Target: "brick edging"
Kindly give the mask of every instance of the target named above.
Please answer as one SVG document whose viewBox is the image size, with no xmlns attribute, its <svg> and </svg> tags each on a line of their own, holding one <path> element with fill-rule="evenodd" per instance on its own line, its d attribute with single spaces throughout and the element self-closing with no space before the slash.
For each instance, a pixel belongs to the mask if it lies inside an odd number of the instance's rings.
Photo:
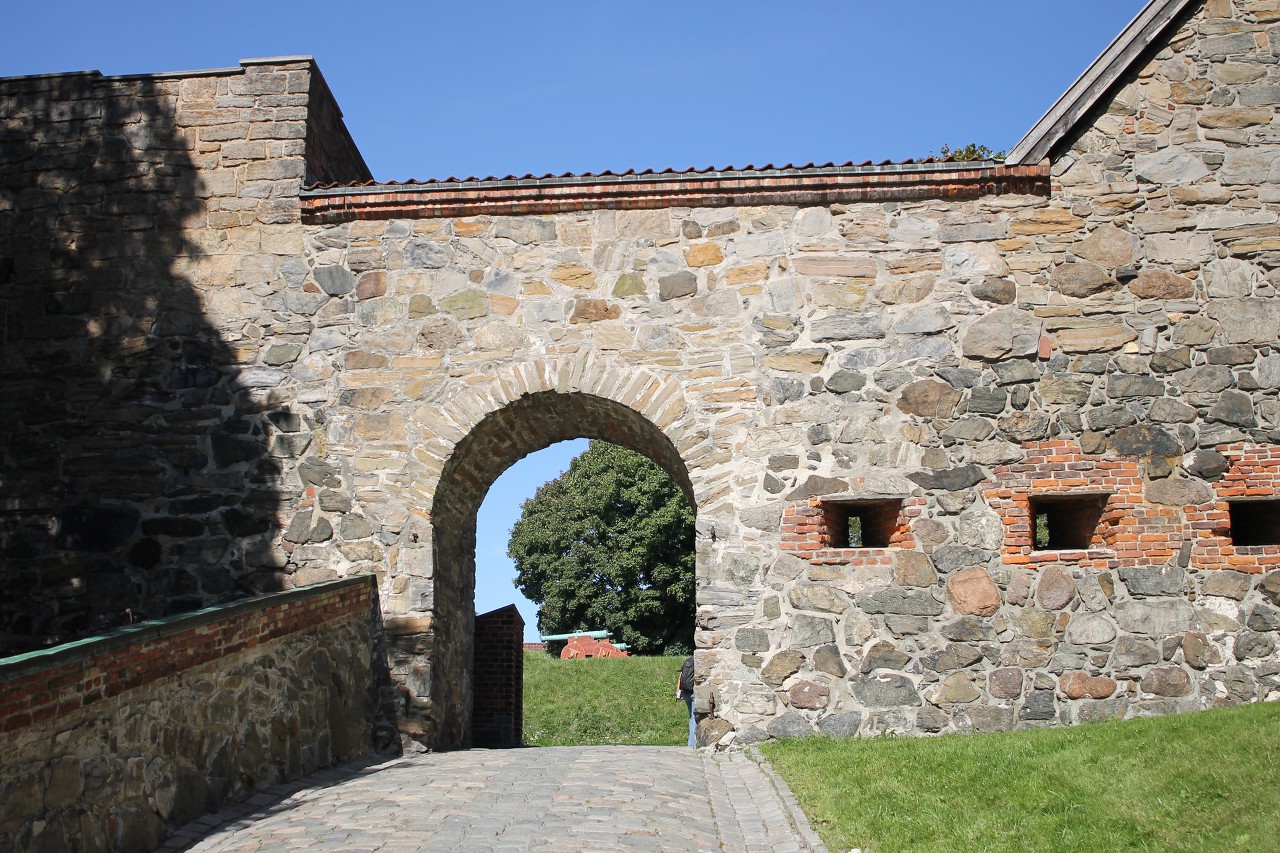
<svg viewBox="0 0 1280 853">
<path fill-rule="evenodd" d="M 1048 164 L 925 171 L 869 171 L 846 174 L 800 171 L 780 174 L 740 172 L 724 175 L 701 174 L 523 180 L 450 181 L 415 185 L 398 184 L 306 189 L 301 196 L 303 223 L 330 224 L 359 220 L 435 218 L 483 215 L 527 215 L 603 209 L 635 210 L 680 207 L 716 207 L 750 205 L 809 205 L 936 198 L 957 199 L 1009 194 L 1050 195 L 1050 177 Z"/>
</svg>

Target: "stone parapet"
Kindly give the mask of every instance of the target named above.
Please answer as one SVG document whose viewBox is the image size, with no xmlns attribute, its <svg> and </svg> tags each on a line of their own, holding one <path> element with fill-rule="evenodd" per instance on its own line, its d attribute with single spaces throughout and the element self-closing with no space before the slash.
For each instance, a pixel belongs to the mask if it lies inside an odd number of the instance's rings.
<svg viewBox="0 0 1280 853">
<path fill-rule="evenodd" d="M 169 828 L 251 795 L 258 785 L 290 779 L 371 752 L 376 693 L 374 661 L 376 602 L 373 579 L 366 576 L 270 595 L 120 630 L 110 635 L 0 660 L 0 747 L 6 756 L 0 776 L 0 844 L 9 849 L 78 849 L 87 851 L 154 848 Z"/>
</svg>

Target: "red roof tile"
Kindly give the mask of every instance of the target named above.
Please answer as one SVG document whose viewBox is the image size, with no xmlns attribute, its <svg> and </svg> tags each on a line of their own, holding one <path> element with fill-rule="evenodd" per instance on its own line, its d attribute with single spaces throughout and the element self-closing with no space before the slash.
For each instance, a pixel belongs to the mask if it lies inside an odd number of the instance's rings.
<svg viewBox="0 0 1280 853">
<path fill-rule="evenodd" d="M 960 161 L 949 156 L 945 158 L 906 159 L 901 161 L 885 160 L 878 163 L 872 161 L 816 164 L 812 162 L 801 165 L 789 164 L 778 166 L 772 164 L 718 167 L 714 166 L 656 170 L 651 168 L 638 171 L 634 169 L 618 172 L 608 170 L 601 172 L 533 174 L 460 178 L 452 176 L 445 178 L 419 179 L 341 183 L 319 183 L 306 186 L 306 190 L 320 190 L 383 186 L 426 186 L 447 184 L 500 183 L 524 181 L 548 181 L 578 179 L 602 179 L 624 177 L 700 175 L 730 173 L 750 173 L 836 169 L 861 169 L 872 170 L 925 165 L 953 165 L 960 168 L 970 168 L 995 161 Z"/>
</svg>

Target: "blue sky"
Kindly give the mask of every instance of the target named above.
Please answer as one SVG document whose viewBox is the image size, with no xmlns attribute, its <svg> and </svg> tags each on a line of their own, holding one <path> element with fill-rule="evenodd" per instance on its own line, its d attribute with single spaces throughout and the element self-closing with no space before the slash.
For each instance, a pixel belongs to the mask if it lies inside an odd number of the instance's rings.
<svg viewBox="0 0 1280 853">
<path fill-rule="evenodd" d="M 315 56 L 375 177 L 381 180 L 637 169 L 904 159 L 975 141 L 999 149 L 1010 149 L 1142 7 L 1145 0 L 989 0 L 979 3 L 920 0 L 908 5 L 867 0 L 801 0 L 797 2 L 567 2 L 305 2 L 64 2 L 9 4 L 4 14 L 8 37 L 0 58 L 0 76 L 86 70 L 114 74 L 228 67 L 242 58 L 303 54 Z M 519 599 L 505 555 L 507 534 L 523 500 L 586 446 L 583 442 L 549 448 L 518 463 L 495 484 L 481 510 L 476 604 L 479 613 Z M 532 635 L 533 606 L 520 600 Z"/>
<path fill-rule="evenodd" d="M 521 596 L 514 586 L 515 570 L 513 563 L 506 555 L 510 529 L 519 518 L 521 504 L 534 493 L 539 486 L 567 470 L 570 460 L 587 449 L 588 443 L 584 438 L 554 445 L 524 458 L 503 473 L 490 489 L 480 509 L 477 522 L 477 578 L 475 603 L 476 613 L 483 613 L 515 602 L 525 621 L 527 641 L 538 640 L 536 605 Z"/>
<path fill-rule="evenodd" d="M 61 2 L 7 4 L 0 76 L 94 69 L 110 74 L 227 67 L 246 57 L 314 54 L 375 176 L 380 180 L 496 174 L 896 159 L 927 155 L 946 143 L 982 142 L 998 149 L 1012 146 L 1144 4 L 1141 0 L 988 0 L 978 3 L 932 0 L 904 4 L 865 0 L 801 0 L 792 3 L 546 0 L 539 2 L 256 2 Z"/>
</svg>

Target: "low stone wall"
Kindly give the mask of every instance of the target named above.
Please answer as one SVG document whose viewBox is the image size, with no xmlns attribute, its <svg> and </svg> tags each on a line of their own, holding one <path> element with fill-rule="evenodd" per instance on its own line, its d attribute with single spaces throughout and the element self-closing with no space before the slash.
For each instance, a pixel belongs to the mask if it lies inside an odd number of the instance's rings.
<svg viewBox="0 0 1280 853">
<path fill-rule="evenodd" d="M 374 689 L 371 662 L 373 617 L 377 606 L 373 578 L 362 576 L 240 601 L 0 661 L 0 754 L 0 850 L 146 850 L 158 845 L 171 827 L 250 795 L 258 785 L 292 778 L 370 752 Z"/>
</svg>

